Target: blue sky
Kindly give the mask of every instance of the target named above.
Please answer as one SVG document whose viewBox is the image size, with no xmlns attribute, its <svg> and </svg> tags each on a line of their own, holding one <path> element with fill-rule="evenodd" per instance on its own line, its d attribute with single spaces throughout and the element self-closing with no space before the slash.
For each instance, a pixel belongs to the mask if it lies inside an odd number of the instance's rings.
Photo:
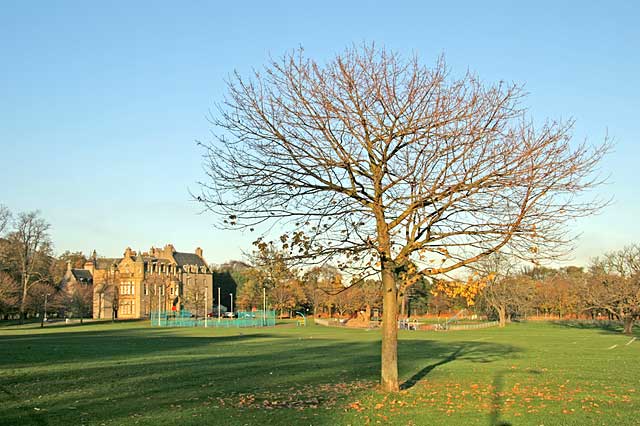
<svg viewBox="0 0 640 426">
<path fill-rule="evenodd" d="M 209 262 L 218 263 L 241 256 L 255 236 L 214 230 L 215 217 L 202 215 L 188 193 L 203 176 L 200 154 L 193 141 L 209 139 L 208 110 L 224 95 L 224 80 L 235 68 L 243 74 L 288 50 L 302 45 L 308 54 L 322 61 L 355 42 L 372 41 L 407 54 L 416 52 L 427 65 L 443 52 L 454 72 L 475 71 L 485 82 L 504 80 L 525 83 L 530 95 L 526 102 L 535 118 L 576 118 L 575 138 L 599 143 L 607 132 L 617 144 L 601 169 L 612 177 L 600 194 L 614 196 L 614 203 L 597 217 L 584 219 L 573 225 L 581 233 L 573 263 L 583 264 L 594 255 L 640 240 L 640 205 L 636 193 L 640 98 L 640 7 L 638 2 L 514 2 L 348 2 L 344 1 L 302 2 L 168 2 L 4 1 L 0 13 L 0 202 L 15 211 L 38 209 L 51 224 L 56 252 L 95 249 L 104 256 L 119 256 L 127 245 L 139 250 L 171 242 L 181 251 L 191 251 L 201 245 Z"/>
</svg>

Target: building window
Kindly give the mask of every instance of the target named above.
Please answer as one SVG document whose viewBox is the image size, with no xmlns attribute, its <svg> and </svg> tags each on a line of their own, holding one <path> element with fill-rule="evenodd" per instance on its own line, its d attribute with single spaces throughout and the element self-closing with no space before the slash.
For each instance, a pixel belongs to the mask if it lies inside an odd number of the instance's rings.
<svg viewBox="0 0 640 426">
<path fill-rule="evenodd" d="M 148 289 L 148 285 L 145 283 L 143 288 L 144 290 L 144 295 L 149 295 Z"/>
</svg>

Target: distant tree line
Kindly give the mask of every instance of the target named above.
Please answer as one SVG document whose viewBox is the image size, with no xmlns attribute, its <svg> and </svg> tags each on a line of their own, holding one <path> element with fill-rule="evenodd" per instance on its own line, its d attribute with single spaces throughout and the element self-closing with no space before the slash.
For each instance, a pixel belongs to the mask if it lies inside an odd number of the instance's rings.
<svg viewBox="0 0 640 426">
<path fill-rule="evenodd" d="M 398 309 L 401 317 L 426 314 L 441 315 L 464 309 L 499 320 L 502 327 L 510 320 L 531 317 L 601 319 L 620 321 L 626 334 L 631 332 L 640 315 L 640 245 L 635 244 L 595 257 L 586 268 L 574 266 L 555 268 L 541 266 L 523 267 L 511 257 L 496 252 L 474 266 L 474 272 L 464 280 L 443 279 L 405 274 L 406 285 L 400 295 Z M 276 310 L 280 316 L 295 316 L 296 311 L 320 316 L 357 317 L 360 312 L 382 312 L 382 283 L 376 275 L 367 278 L 344 276 L 339 268 L 329 265 L 319 265 L 304 268 L 292 262 L 286 251 L 288 243 L 284 240 L 280 246 L 259 240 L 246 262 L 232 261 L 214 268 L 214 285 L 221 288 L 223 304 L 229 308 L 232 296 L 237 310 L 262 309 L 265 295 L 268 308 Z M 64 315 L 82 318 L 91 316 L 93 291 L 92 284 L 62 289 L 61 284 L 68 266 L 82 268 L 87 259 L 83 253 L 66 251 L 57 257 L 53 255 L 50 226 L 37 211 L 14 214 L 0 205 L 0 319 L 18 318 L 22 321 L 28 318 L 44 318 L 45 306 L 48 315 Z"/>
<path fill-rule="evenodd" d="M 380 293 L 381 281 L 374 279 L 362 280 L 356 284 L 345 282 L 345 278 L 336 267 L 328 265 L 316 266 L 304 269 L 290 263 L 284 253 L 272 244 L 265 244 L 248 256 L 248 262 L 233 261 L 214 267 L 214 285 L 222 287 L 221 293 L 225 295 L 231 292 L 235 295 L 235 306 L 240 310 L 262 309 L 265 301 L 268 309 L 275 309 L 280 317 L 294 317 L 298 311 L 305 315 L 326 316 L 355 316 L 361 311 L 382 306 Z M 221 299 L 226 303 L 229 298 L 225 296 Z"/>
<path fill-rule="evenodd" d="M 640 245 L 630 245 L 619 250 L 609 252 L 593 259 L 587 267 L 570 266 L 554 268 L 540 266 L 524 267 L 511 257 L 497 253 L 480 262 L 465 280 L 416 278 L 399 299 L 399 317 L 421 315 L 449 315 L 465 308 L 474 314 L 498 320 L 502 327 L 510 321 L 535 317 L 539 319 L 596 319 L 622 322 L 625 333 L 631 333 L 633 325 L 640 315 Z M 357 317 L 358 313 L 368 309 L 382 311 L 381 281 L 374 276 L 364 280 L 345 277 L 338 268 L 328 265 L 303 268 L 291 263 L 286 254 L 273 243 L 258 242 L 252 254 L 247 257 L 247 262 L 233 261 L 213 268 L 215 285 L 223 287 L 222 295 L 234 294 L 236 310 L 262 309 L 264 288 L 268 307 L 277 310 L 280 316 L 294 316 L 297 311 L 318 316 L 345 317 Z"/>
</svg>

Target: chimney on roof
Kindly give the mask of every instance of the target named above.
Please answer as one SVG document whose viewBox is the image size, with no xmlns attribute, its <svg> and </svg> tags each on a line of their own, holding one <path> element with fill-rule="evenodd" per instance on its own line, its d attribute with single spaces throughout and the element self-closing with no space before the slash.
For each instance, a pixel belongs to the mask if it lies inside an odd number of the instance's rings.
<svg viewBox="0 0 640 426">
<path fill-rule="evenodd" d="M 97 260 L 93 257 L 86 261 L 84 265 L 84 269 L 90 271 L 92 275 L 95 273 L 96 265 Z"/>
<path fill-rule="evenodd" d="M 126 258 L 127 257 L 131 257 L 133 252 L 132 251 L 130 247 L 127 247 L 124 253 L 124 257 Z"/>
<path fill-rule="evenodd" d="M 72 267 L 71 269 L 71 261 L 69 260 L 67 260 L 67 271 L 71 271 Z"/>
<path fill-rule="evenodd" d="M 203 258 L 203 250 L 199 247 L 198 246 L 195 250 L 195 254 L 201 258 Z"/>
</svg>

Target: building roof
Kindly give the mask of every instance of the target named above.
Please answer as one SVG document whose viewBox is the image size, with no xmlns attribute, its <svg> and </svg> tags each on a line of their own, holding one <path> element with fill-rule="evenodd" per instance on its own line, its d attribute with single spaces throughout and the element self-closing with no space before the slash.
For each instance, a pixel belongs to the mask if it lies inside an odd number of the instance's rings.
<svg viewBox="0 0 640 426">
<path fill-rule="evenodd" d="M 71 271 L 76 281 L 81 282 L 87 282 L 85 283 L 91 282 L 93 278 L 90 271 L 89 270 L 81 269 L 71 269 Z"/>
<path fill-rule="evenodd" d="M 108 269 L 113 265 L 117 265 L 121 262 L 122 258 L 97 258 L 96 261 L 96 268 L 99 269 Z"/>
<path fill-rule="evenodd" d="M 174 252 L 173 256 L 179 266 L 188 265 L 196 265 L 200 267 L 203 266 L 207 266 L 201 257 L 197 255 L 192 253 L 188 253 Z"/>
</svg>

